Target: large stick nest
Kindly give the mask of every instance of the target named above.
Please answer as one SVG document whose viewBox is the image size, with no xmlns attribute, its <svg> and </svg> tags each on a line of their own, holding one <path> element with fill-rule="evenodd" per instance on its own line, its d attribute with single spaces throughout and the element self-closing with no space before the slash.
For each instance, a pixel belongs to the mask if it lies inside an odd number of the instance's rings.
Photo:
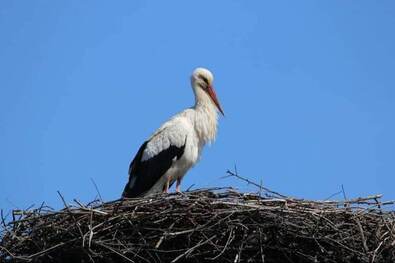
<svg viewBox="0 0 395 263">
<path fill-rule="evenodd" d="M 289 198 L 277 195 L 243 194 L 229 188 L 190 191 L 185 193 L 114 201 L 106 203 L 96 202 L 84 205 L 77 201 L 72 205 L 67 205 L 63 210 L 55 211 L 44 206 L 34 210 L 22 211 L 14 211 L 14 220 L 3 224 L 0 240 L 0 262 L 208 262 L 377 262 L 395 262 L 395 214 L 393 210 L 393 202 L 380 202 L 380 196 L 373 196 L 345 201 L 312 201 Z"/>
</svg>

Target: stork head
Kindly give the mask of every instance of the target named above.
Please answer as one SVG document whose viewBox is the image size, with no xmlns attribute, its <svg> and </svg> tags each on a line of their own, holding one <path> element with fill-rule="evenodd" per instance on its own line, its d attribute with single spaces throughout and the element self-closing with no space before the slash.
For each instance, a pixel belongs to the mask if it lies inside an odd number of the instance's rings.
<svg viewBox="0 0 395 263">
<path fill-rule="evenodd" d="M 191 77 L 192 86 L 194 90 L 196 98 L 197 101 L 202 100 L 206 100 L 204 99 L 208 97 L 210 98 L 210 102 L 214 104 L 219 111 L 220 111 L 223 116 L 225 114 L 224 113 L 220 104 L 217 98 L 213 85 L 213 75 L 208 69 L 202 68 L 196 68 L 193 73 Z"/>
</svg>

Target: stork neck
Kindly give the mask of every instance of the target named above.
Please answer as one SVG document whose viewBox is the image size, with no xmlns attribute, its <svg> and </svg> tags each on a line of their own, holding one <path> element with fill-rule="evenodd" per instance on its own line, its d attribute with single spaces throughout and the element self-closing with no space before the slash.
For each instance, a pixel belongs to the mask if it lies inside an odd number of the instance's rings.
<svg viewBox="0 0 395 263">
<path fill-rule="evenodd" d="M 218 114 L 216 109 L 210 98 L 209 99 L 208 95 L 206 99 L 201 97 L 197 98 L 194 106 L 195 112 L 194 124 L 195 130 L 199 138 L 201 144 L 203 145 L 208 142 L 214 141 L 216 136 L 217 130 L 217 124 Z"/>
</svg>

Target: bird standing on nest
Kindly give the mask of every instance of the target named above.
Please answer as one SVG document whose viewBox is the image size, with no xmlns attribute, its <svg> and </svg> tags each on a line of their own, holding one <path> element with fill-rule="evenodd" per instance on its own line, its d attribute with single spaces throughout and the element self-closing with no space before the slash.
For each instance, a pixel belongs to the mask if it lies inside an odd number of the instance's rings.
<svg viewBox="0 0 395 263">
<path fill-rule="evenodd" d="M 176 181 L 176 191 L 180 193 L 180 184 L 187 171 L 197 162 L 205 144 L 214 140 L 217 132 L 218 110 L 223 116 L 224 114 L 213 87 L 213 76 L 211 72 L 204 68 L 196 68 L 191 77 L 191 82 L 195 97 L 195 105 L 175 115 L 161 126 L 148 140 L 143 143 L 130 165 L 129 170 L 129 180 L 124 189 L 122 196 L 128 198 L 142 196 L 160 192 L 167 193 L 172 184 Z"/>
</svg>

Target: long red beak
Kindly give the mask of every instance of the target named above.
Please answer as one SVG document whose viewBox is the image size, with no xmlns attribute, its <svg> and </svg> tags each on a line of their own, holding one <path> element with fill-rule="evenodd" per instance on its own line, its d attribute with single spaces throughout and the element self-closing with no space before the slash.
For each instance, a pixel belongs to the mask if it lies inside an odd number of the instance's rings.
<svg viewBox="0 0 395 263">
<path fill-rule="evenodd" d="M 225 116 L 221 106 L 218 100 L 215 92 L 213 87 L 210 85 L 209 85 L 207 90 L 209 95 L 213 101 L 216 106 L 223 116 Z"/>
</svg>

